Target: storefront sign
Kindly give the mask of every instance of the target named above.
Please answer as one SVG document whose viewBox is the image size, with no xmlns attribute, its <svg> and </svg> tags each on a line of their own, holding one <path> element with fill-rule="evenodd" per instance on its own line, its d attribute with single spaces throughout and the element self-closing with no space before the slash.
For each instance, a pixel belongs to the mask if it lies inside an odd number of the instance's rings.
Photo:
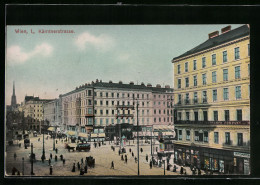
<svg viewBox="0 0 260 185">
<path fill-rule="evenodd" d="M 234 152 L 234 156 L 238 157 L 249 158 L 250 158 L 250 154 L 246 153 L 236 152 Z"/>
</svg>

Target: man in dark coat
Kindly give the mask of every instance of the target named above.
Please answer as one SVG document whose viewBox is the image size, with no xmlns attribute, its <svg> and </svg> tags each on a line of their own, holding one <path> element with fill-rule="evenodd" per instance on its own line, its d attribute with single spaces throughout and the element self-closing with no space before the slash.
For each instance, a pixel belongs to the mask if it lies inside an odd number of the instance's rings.
<svg viewBox="0 0 260 185">
<path fill-rule="evenodd" d="M 58 152 L 58 148 L 55 149 L 57 155 Z"/>
<path fill-rule="evenodd" d="M 150 160 L 150 169 L 152 169 L 152 160 Z"/>
<path fill-rule="evenodd" d="M 49 167 L 51 163 L 51 159 L 49 157 Z"/>
<path fill-rule="evenodd" d="M 114 170 L 114 162 L 112 160 L 111 165 L 111 170 L 113 168 Z"/>
<path fill-rule="evenodd" d="M 57 161 L 57 155 L 55 155 L 55 161 Z"/>
<path fill-rule="evenodd" d="M 53 171 L 53 166 L 51 164 L 50 169 L 50 175 L 52 175 Z"/>
<path fill-rule="evenodd" d="M 52 153 L 50 153 L 50 159 L 52 159 Z"/>
<path fill-rule="evenodd" d="M 77 166 L 79 171 L 80 169 L 80 165 L 78 161 Z"/>
<path fill-rule="evenodd" d="M 73 172 L 75 172 L 75 163 L 73 163 L 72 173 Z"/>
<path fill-rule="evenodd" d="M 125 163 L 127 163 L 127 155 L 125 155 Z"/>
<path fill-rule="evenodd" d="M 148 163 L 148 155 L 146 153 L 146 160 Z"/>
</svg>

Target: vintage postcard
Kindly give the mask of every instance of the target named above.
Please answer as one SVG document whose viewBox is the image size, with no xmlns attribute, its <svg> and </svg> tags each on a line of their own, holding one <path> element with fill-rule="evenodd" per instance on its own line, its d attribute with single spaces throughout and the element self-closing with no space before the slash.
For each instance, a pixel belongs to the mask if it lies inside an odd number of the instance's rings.
<svg viewBox="0 0 260 185">
<path fill-rule="evenodd" d="M 5 96 L 5 177 L 58 176 L 172 176 L 198 176 L 205 177 L 223 175 L 250 175 L 250 24 L 210 24 L 206 25 L 23 25 L 6 25 Z"/>
</svg>

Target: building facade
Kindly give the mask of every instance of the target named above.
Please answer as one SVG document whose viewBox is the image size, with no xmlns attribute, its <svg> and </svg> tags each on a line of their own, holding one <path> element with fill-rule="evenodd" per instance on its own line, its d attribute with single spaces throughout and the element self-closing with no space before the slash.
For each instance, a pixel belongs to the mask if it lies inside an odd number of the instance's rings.
<svg viewBox="0 0 260 185">
<path fill-rule="evenodd" d="M 249 28 L 247 24 L 232 31 L 230 26 L 226 27 L 221 30 L 221 34 L 217 31 L 209 34 L 209 39 L 205 42 L 181 55 L 172 60 L 174 68 L 174 78 L 175 90 L 174 95 L 175 103 L 174 108 L 176 137 L 175 144 L 175 162 L 187 165 L 194 165 L 200 168 L 214 171 L 219 173 L 240 174 L 250 174 L 249 164 L 250 160 L 250 43 Z"/>
<path fill-rule="evenodd" d="M 80 131 L 85 132 L 85 125 L 94 125 L 94 127 L 101 127 L 105 128 L 106 126 L 125 123 L 136 125 L 137 123 L 137 113 L 136 106 L 138 102 L 139 125 L 166 124 L 173 124 L 173 119 L 171 107 L 173 100 L 173 90 L 168 86 L 163 88 L 158 84 L 155 88 L 150 84 L 144 86 L 144 82 L 140 85 L 135 85 L 132 81 L 128 84 L 123 84 L 120 80 L 118 84 L 111 81 L 105 82 L 96 80 L 96 82 L 83 85 L 68 93 L 62 95 L 62 123 L 67 130 L 75 131 L 75 125 L 80 126 Z M 116 107 L 121 105 L 130 105 L 135 107 L 135 111 L 131 109 L 125 110 L 116 109 Z M 117 114 L 125 114 L 133 115 L 133 118 L 129 117 L 121 118 L 116 118 Z M 101 128 L 102 132 L 105 130 Z"/>
<path fill-rule="evenodd" d="M 48 102 L 52 100 L 40 99 L 39 97 L 29 96 L 25 96 L 25 98 L 21 105 L 21 107 L 19 108 L 23 113 L 24 111 L 25 122 L 26 128 L 29 130 L 41 131 L 41 130 L 43 123 L 43 104 L 46 102 Z"/>
</svg>

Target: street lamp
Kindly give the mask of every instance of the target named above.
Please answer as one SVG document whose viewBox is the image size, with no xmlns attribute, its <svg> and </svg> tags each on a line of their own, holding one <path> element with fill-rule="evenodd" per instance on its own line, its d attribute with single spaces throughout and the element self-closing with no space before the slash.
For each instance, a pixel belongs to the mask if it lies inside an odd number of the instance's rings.
<svg viewBox="0 0 260 185">
<path fill-rule="evenodd" d="M 24 156 L 22 159 L 22 173 L 24 176 Z"/>
<path fill-rule="evenodd" d="M 138 113 L 138 109 L 139 103 L 137 100 L 137 147 L 138 161 L 138 177 L 140 175 L 139 166 L 139 124 Z"/>
<path fill-rule="evenodd" d="M 164 156 L 163 155 L 162 159 L 164 163 L 164 176 L 165 174 L 165 165 L 166 157 Z"/>
<path fill-rule="evenodd" d="M 33 143 L 31 143 L 31 175 L 34 175 L 33 170 Z"/>
<path fill-rule="evenodd" d="M 44 139 L 44 130 L 43 132 L 43 147 L 42 156 L 42 160 L 43 164 L 46 158 L 45 155 Z M 44 122 L 44 120 L 42 121 Z M 44 124 L 45 123 L 43 123 L 43 124 Z"/>
</svg>

